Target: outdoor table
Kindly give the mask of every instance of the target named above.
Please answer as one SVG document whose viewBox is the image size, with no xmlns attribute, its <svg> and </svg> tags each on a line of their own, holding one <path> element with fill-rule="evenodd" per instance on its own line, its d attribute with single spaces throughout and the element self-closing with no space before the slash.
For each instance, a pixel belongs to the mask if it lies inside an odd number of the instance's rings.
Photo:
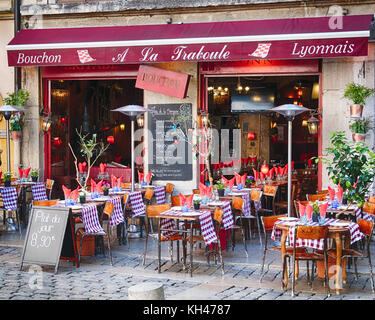
<svg viewBox="0 0 375 320">
<path fill-rule="evenodd" d="M 201 224 L 201 229 L 206 245 L 213 243 L 217 238 L 213 226 L 211 214 L 211 210 L 189 210 L 189 212 L 183 212 L 180 207 L 172 207 L 171 209 L 160 214 L 154 217 L 159 219 L 158 226 L 158 273 L 161 273 L 161 241 L 160 241 L 162 232 L 167 232 L 171 234 L 176 233 L 182 233 L 183 237 L 183 260 L 184 270 L 186 267 L 186 245 L 187 239 L 186 237 L 189 233 L 190 239 L 190 275 L 192 278 L 193 264 L 193 230 L 194 230 L 193 226 L 196 222 Z M 173 225 L 166 221 L 172 221 L 170 219 L 177 220 L 176 227 L 178 228 L 173 228 Z M 179 229 L 180 221 L 185 225 L 185 229 Z M 162 225 L 163 218 L 165 223 Z M 187 227 L 189 223 L 190 228 Z"/>
<path fill-rule="evenodd" d="M 343 283 L 346 283 L 346 259 L 344 259 L 341 266 L 341 261 L 343 244 L 342 238 L 345 238 L 344 244 L 344 248 L 348 250 L 349 245 L 363 238 L 365 236 L 360 232 L 358 223 L 343 220 L 326 218 L 323 225 L 328 225 L 328 233 L 327 238 L 335 239 L 336 247 L 336 273 L 335 278 L 336 294 L 340 294 L 340 286 L 341 268 L 342 266 L 342 275 Z M 274 225 L 271 237 L 274 240 L 280 237 L 282 262 L 286 251 L 286 241 L 289 237 L 289 245 L 293 246 L 293 242 L 290 238 L 293 234 L 295 226 L 300 223 L 300 220 L 296 218 L 292 220 L 288 218 L 292 221 L 278 220 Z M 287 266 L 285 266 L 285 271 L 283 275 L 283 287 L 286 288 L 288 284 L 288 275 Z M 306 244 L 313 249 L 321 249 L 319 242 L 312 242 Z M 310 220 L 309 220 L 306 225 L 318 226 L 319 224 Z M 306 245 L 305 241 L 303 245 Z"/>
</svg>

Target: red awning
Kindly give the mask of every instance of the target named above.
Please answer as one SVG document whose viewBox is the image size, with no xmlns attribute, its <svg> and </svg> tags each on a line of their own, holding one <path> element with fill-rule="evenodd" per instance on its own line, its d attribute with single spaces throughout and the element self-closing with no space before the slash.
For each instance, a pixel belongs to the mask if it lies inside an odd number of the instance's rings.
<svg viewBox="0 0 375 320">
<path fill-rule="evenodd" d="M 262 59 L 287 59 L 355 56 L 367 56 L 368 39 L 373 15 L 354 16 L 305 18 L 224 22 L 154 25 L 74 28 L 21 30 L 7 46 L 9 66 L 56 65 L 103 64 L 113 64 L 182 61 L 220 61 Z M 342 17 L 342 23 L 338 21 Z"/>
</svg>

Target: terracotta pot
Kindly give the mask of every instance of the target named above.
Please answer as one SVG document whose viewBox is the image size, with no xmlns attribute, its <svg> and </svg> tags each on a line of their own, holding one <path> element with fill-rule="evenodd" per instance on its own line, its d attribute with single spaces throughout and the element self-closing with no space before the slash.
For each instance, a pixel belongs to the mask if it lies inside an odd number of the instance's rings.
<svg viewBox="0 0 375 320">
<path fill-rule="evenodd" d="M 22 131 L 11 131 L 11 137 L 13 141 L 19 141 L 22 137 Z"/>
<path fill-rule="evenodd" d="M 350 117 L 353 118 L 361 118 L 364 106 L 362 105 L 356 104 L 352 104 L 354 105 L 350 105 Z"/>
<path fill-rule="evenodd" d="M 353 141 L 357 142 L 364 141 L 365 141 L 366 137 L 366 134 L 357 133 L 353 133 L 352 136 Z"/>
</svg>

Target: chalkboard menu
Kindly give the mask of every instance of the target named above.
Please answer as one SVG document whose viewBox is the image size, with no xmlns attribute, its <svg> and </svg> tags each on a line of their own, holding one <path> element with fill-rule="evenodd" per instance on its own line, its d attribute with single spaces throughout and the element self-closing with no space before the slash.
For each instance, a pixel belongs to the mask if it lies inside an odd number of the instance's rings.
<svg viewBox="0 0 375 320">
<path fill-rule="evenodd" d="M 182 132 L 176 130 L 173 119 L 179 115 L 184 114 L 189 116 L 184 123 L 185 128 L 192 126 L 192 105 L 186 103 L 182 104 L 149 104 L 147 108 L 148 110 L 148 128 L 152 135 L 149 139 L 149 171 L 153 172 L 155 180 L 180 181 L 185 181 L 192 180 L 192 156 L 191 145 L 184 140 Z"/>
<path fill-rule="evenodd" d="M 21 260 L 21 270 L 24 262 L 34 264 L 54 265 L 56 273 L 60 258 L 63 242 L 65 236 L 67 223 L 70 211 L 70 209 L 66 207 L 57 207 L 33 206 L 31 212 Z"/>
</svg>

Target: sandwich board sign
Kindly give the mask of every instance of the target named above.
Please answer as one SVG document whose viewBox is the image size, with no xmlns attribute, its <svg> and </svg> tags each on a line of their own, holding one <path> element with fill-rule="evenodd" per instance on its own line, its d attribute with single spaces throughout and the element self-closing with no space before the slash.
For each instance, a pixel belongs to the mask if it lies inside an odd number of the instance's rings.
<svg viewBox="0 0 375 320">
<path fill-rule="evenodd" d="M 66 207 L 33 206 L 31 212 L 22 254 L 20 270 L 21 270 L 24 263 L 47 265 L 55 266 L 55 274 L 57 271 L 68 219 L 70 212 L 70 208 Z"/>
</svg>

